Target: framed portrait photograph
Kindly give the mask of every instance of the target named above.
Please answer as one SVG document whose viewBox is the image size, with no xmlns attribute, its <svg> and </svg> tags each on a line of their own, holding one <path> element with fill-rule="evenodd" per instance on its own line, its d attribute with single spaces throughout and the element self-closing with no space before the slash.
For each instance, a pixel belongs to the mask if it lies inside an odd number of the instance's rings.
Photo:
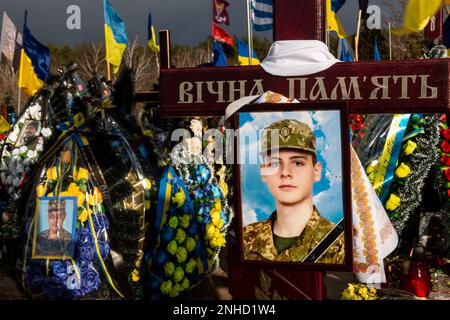
<svg viewBox="0 0 450 320">
<path fill-rule="evenodd" d="M 234 167 L 235 207 L 238 219 L 237 235 L 241 263 L 258 267 L 274 267 L 324 271 L 330 270 L 352 271 L 352 257 L 351 198 L 348 119 L 346 104 L 302 104 L 262 104 L 245 106 L 233 115 L 235 163 Z"/>
<path fill-rule="evenodd" d="M 32 259 L 70 259 L 74 257 L 74 250 L 76 238 L 77 204 L 77 197 L 43 197 L 37 199 L 35 219 L 35 224 L 32 251 Z"/>
<path fill-rule="evenodd" d="M 15 145 L 15 147 L 27 146 L 29 150 L 30 149 L 34 149 L 41 130 L 41 123 L 40 121 L 31 119 L 27 119 L 24 123 L 22 128 L 21 129 Z"/>
</svg>

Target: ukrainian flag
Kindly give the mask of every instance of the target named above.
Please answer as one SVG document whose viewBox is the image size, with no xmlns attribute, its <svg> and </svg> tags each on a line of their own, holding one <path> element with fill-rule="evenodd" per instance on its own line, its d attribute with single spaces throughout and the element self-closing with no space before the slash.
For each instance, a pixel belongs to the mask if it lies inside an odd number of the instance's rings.
<svg viewBox="0 0 450 320">
<path fill-rule="evenodd" d="M 160 51 L 160 46 L 156 44 L 156 38 L 154 28 L 152 22 L 152 18 L 151 13 L 149 13 L 148 18 L 148 45 L 150 49 L 156 53 Z"/>
<path fill-rule="evenodd" d="M 50 53 L 49 49 L 34 38 L 27 26 L 27 12 L 25 12 L 25 19 L 23 29 L 23 42 L 21 52 L 18 87 L 25 90 L 26 93 L 31 96 L 35 94 L 38 90 L 42 88 L 50 70 Z"/>
<path fill-rule="evenodd" d="M 438 11 L 442 4 L 442 0 L 409 0 L 409 1 L 406 7 L 403 26 L 397 29 L 393 29 L 392 32 L 397 35 L 401 35 L 413 32 L 417 32 L 421 31 L 426 27 L 430 20 Z"/>
<path fill-rule="evenodd" d="M 125 25 L 123 21 L 118 14 L 111 5 L 108 0 L 103 0 L 104 7 L 105 27 L 106 57 L 107 62 L 113 65 L 113 72 L 117 74 L 122 58 L 123 54 L 128 44 L 126 33 Z"/>
<path fill-rule="evenodd" d="M 343 27 L 336 13 L 332 9 L 331 0 L 326 0 L 326 8 L 328 24 L 328 30 L 331 30 L 336 32 L 339 38 L 347 38 L 348 36 Z"/>
<path fill-rule="evenodd" d="M 238 61 L 241 66 L 249 65 L 249 47 L 243 42 L 239 39 L 238 40 Z M 256 54 L 253 49 L 251 63 L 251 65 L 256 65 L 260 64 L 260 62 Z"/>
</svg>

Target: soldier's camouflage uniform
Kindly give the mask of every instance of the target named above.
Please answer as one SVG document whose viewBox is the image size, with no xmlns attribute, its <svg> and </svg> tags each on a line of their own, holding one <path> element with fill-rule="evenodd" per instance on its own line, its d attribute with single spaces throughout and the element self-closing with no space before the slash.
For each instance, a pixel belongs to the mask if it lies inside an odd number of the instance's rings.
<svg viewBox="0 0 450 320">
<path fill-rule="evenodd" d="M 50 239 L 50 230 L 46 230 L 40 233 L 39 233 L 36 244 L 36 255 L 41 256 L 59 256 L 70 255 L 70 248 L 72 237 L 71 233 L 61 228 L 59 232 L 61 237 L 58 239 Z"/>
<path fill-rule="evenodd" d="M 243 234 L 244 260 L 263 260 L 293 262 L 301 262 L 336 225 L 321 216 L 315 207 L 314 211 L 309 221 L 302 232 L 298 240 L 289 248 L 279 253 L 277 251 L 274 244 L 272 227 L 273 223 L 276 218 L 276 212 L 273 213 L 270 218 L 264 221 L 253 223 L 244 227 Z M 345 252 L 344 249 L 344 238 L 342 234 L 324 253 L 316 262 L 319 263 L 332 263 L 340 264 L 344 263 Z"/>
</svg>

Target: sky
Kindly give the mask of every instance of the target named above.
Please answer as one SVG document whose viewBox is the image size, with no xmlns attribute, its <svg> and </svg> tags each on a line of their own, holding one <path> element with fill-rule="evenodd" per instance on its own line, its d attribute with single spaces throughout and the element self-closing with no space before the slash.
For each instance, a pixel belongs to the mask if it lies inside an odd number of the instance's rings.
<svg viewBox="0 0 450 320">
<path fill-rule="evenodd" d="M 28 25 L 34 36 L 44 44 L 71 45 L 87 42 L 98 42 L 103 41 L 103 10 L 102 0 L 0 0 L 0 12 L 5 11 L 19 29 L 22 29 L 24 10 L 28 8 Z M 193 46 L 204 40 L 211 32 L 212 0 L 110 0 L 110 2 L 125 22 L 129 41 L 137 36 L 143 44 L 147 38 L 147 19 L 148 13 L 151 7 L 154 27 L 156 32 L 160 29 L 170 29 L 172 43 Z M 227 0 L 231 4 L 228 8 L 231 22 L 225 29 L 232 35 L 243 37 L 247 35 L 246 0 Z M 356 28 L 357 0 L 348 0 L 338 13 L 347 32 L 353 34 Z M 81 10 L 81 30 L 69 30 L 66 26 L 66 20 L 69 16 L 66 12 L 69 5 L 78 5 Z M 265 37 L 272 41 L 272 34 L 270 30 L 266 32 L 255 32 L 255 36 Z M 383 0 L 371 0 L 370 4 L 380 4 Z"/>
<path fill-rule="evenodd" d="M 339 222 L 343 216 L 342 179 L 342 161 L 340 155 L 341 146 L 340 135 L 340 128 L 339 111 L 318 111 L 314 112 L 299 111 L 295 112 L 239 113 L 239 119 L 240 137 L 245 137 L 240 142 L 241 175 L 241 187 L 243 226 L 250 223 L 267 219 L 275 209 L 274 200 L 266 184 L 262 181 L 259 166 L 261 159 L 257 157 L 259 138 L 264 128 L 274 121 L 282 119 L 296 119 L 307 124 L 313 129 L 316 139 L 317 158 L 323 165 L 322 179 L 313 185 L 313 202 L 322 216 L 335 223 Z M 249 155 L 255 155 L 252 163 Z"/>
</svg>

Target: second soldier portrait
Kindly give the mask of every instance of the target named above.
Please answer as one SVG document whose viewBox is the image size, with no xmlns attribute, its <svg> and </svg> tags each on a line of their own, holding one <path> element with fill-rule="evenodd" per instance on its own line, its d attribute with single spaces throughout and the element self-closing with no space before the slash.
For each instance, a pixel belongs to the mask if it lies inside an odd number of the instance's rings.
<svg viewBox="0 0 450 320">
<path fill-rule="evenodd" d="M 235 182 L 239 193 L 239 209 L 241 257 L 243 261 L 332 265 L 344 265 L 346 261 L 346 237 L 345 232 L 346 218 L 351 219 L 349 203 L 346 199 L 349 188 L 345 184 L 349 178 L 346 174 L 345 149 L 348 145 L 342 123 L 342 109 L 328 110 L 298 110 L 274 112 L 255 111 L 251 112 L 242 111 L 237 113 L 235 122 L 239 130 L 237 136 L 239 181 Z"/>
</svg>

